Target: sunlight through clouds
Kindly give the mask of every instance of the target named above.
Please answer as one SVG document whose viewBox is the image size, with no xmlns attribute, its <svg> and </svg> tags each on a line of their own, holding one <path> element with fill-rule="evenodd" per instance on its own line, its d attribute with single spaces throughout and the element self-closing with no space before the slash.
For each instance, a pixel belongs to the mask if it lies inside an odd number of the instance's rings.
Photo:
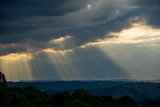
<svg viewBox="0 0 160 107">
<path fill-rule="evenodd" d="M 94 4 L 87 4 L 86 7 L 86 9 L 88 12 L 92 9 L 93 5 Z"/>
<path fill-rule="evenodd" d="M 160 11 L 158 0 L 83 0 L 82 1 L 70 0 L 29 0 L 10 2 L 6 0 L 6 2 L 0 4 L 1 15 L 0 20 L 0 71 L 4 72 L 8 80 L 18 81 L 19 80 L 36 80 L 49 79 L 70 80 L 83 79 L 81 80 L 106 79 L 124 78 L 135 79 L 159 79 L 160 75 L 159 69 L 160 65 L 160 15 L 158 14 Z"/>
<path fill-rule="evenodd" d="M 160 74 L 159 69 L 160 61 L 159 63 L 160 58 L 160 54 L 158 53 L 156 53 L 160 51 L 160 46 L 156 47 L 138 47 L 132 44 L 119 44 L 121 45 L 113 44 L 107 45 L 107 46 L 103 44 L 104 45 L 99 45 L 97 46 L 100 50 L 106 54 L 106 56 L 111 58 L 112 59 L 128 73 L 129 73 L 132 78 L 139 80 L 148 79 L 146 80 L 151 80 L 154 78 L 159 79 Z"/>
<path fill-rule="evenodd" d="M 6 76 L 7 80 L 12 80 L 16 81 L 23 80 L 30 80 L 34 79 L 32 77 L 32 72 L 30 68 L 29 61 L 30 63 L 30 59 L 31 61 L 33 57 L 32 58 L 32 54 L 28 53 L 11 53 L 13 54 L 5 55 L 0 57 L 1 66 L 1 70 L 8 76 Z"/>
<path fill-rule="evenodd" d="M 97 65 L 104 69 L 97 61 L 95 58 L 96 53 L 92 55 L 91 51 L 94 47 L 106 55 L 106 59 L 110 58 L 116 64 L 124 69 L 132 78 L 137 79 L 142 79 L 140 78 L 147 79 L 158 78 L 159 74 L 159 58 L 160 44 L 159 46 L 160 40 L 160 29 L 152 27 L 144 23 L 138 22 L 139 23 L 134 23 L 128 28 L 122 30 L 118 32 L 111 32 L 107 34 L 105 38 L 101 39 L 97 39 L 96 41 L 87 43 L 78 47 L 72 48 L 66 49 L 68 48 L 61 48 L 60 46 L 56 47 L 48 47 L 40 49 L 31 53 L 13 53 L 0 56 L 1 65 L 0 69 L 7 75 L 7 80 L 21 80 L 25 79 L 26 80 L 37 79 L 41 78 L 35 72 L 41 72 L 44 78 L 47 77 L 46 65 L 44 65 L 45 61 L 48 61 L 45 63 L 49 63 L 49 66 L 52 71 L 49 71 L 54 73 L 62 80 L 76 80 L 85 77 L 87 74 L 88 67 L 87 68 L 84 62 L 88 63 L 88 66 L 92 65 L 83 59 L 84 55 L 81 58 L 78 53 L 83 51 L 83 54 L 87 51 L 87 58 L 92 61 Z M 60 36 L 62 37 L 52 39 L 47 42 L 48 43 L 62 45 L 69 45 L 74 42 L 73 37 L 69 36 Z M 46 60 L 39 56 L 46 56 Z M 154 67 L 154 74 L 150 73 Z M 40 62 L 37 60 L 37 58 L 44 61 Z M 37 65 L 39 67 L 37 70 Z"/>
<path fill-rule="evenodd" d="M 133 23 L 132 26 L 119 32 L 112 32 L 107 35 L 106 38 L 102 39 L 98 39 L 94 42 L 92 42 L 82 45 L 81 48 L 88 48 L 95 47 L 99 49 L 106 54 L 106 57 L 110 57 L 113 61 L 121 67 L 128 73 L 129 73 L 131 77 L 138 80 L 142 80 L 145 79 L 150 80 L 154 78 L 159 79 L 160 74 L 159 69 L 160 61 L 159 63 L 160 57 L 160 33 L 160 29 L 156 28 L 154 28 L 144 23 L 138 23 L 140 22 L 136 23 Z M 107 38 L 109 34 L 112 38 Z M 153 73 L 154 70 L 154 75 Z"/>
<path fill-rule="evenodd" d="M 77 80 L 79 77 L 80 76 L 77 71 L 76 67 L 72 61 L 72 57 L 70 53 L 70 56 L 68 53 L 64 55 L 65 54 L 61 54 L 53 53 L 55 54 L 49 53 L 47 54 L 52 63 L 55 68 L 55 73 L 56 71 L 58 75 L 59 74 L 61 80 Z"/>
<path fill-rule="evenodd" d="M 51 43 L 62 43 L 74 38 L 70 37 L 72 36 L 64 36 L 62 37 L 56 38 L 49 41 Z"/>
<path fill-rule="evenodd" d="M 11 54 L 0 56 L 0 60 L 5 60 L 3 59 L 10 60 L 15 60 L 28 59 L 32 59 L 33 58 L 31 53 L 11 53 Z"/>
<path fill-rule="evenodd" d="M 108 35 L 112 35 L 118 37 L 118 40 L 123 43 L 140 43 L 153 41 L 160 40 L 160 29 L 157 29 L 145 24 L 146 23 L 134 23 L 136 24 L 132 24 L 131 28 L 125 29 L 117 33 L 112 32 Z"/>
<path fill-rule="evenodd" d="M 53 53 L 58 54 L 59 54 L 63 55 L 68 52 L 72 52 L 73 50 L 74 49 L 64 50 L 55 50 L 51 48 L 47 48 L 42 50 L 39 52 L 51 53 L 55 54 Z"/>
<path fill-rule="evenodd" d="M 121 30 L 123 31 L 117 32 L 112 32 L 108 34 L 107 34 L 106 38 L 102 39 L 98 39 L 94 42 L 90 42 L 81 46 L 81 48 L 84 48 L 88 46 L 94 46 L 104 44 L 148 44 L 153 43 L 155 46 L 155 43 L 159 44 L 160 42 L 160 29 L 151 27 L 152 26 L 147 25 L 144 23 L 133 23 L 131 27 L 126 29 Z M 108 36 L 111 37 L 113 38 L 108 38 Z"/>
</svg>

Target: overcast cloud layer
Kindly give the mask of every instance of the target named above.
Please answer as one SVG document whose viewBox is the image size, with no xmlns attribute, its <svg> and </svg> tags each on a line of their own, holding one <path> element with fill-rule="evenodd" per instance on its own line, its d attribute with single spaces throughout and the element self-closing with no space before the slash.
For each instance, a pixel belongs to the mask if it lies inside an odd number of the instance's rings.
<svg viewBox="0 0 160 107">
<path fill-rule="evenodd" d="M 11 52 L 9 49 L 14 48 L 13 52 L 18 51 L 16 48 L 20 49 L 20 51 L 24 51 L 27 47 L 26 46 L 27 44 L 31 45 L 30 42 L 33 41 L 32 45 L 36 48 L 37 42 L 46 42 L 51 39 L 63 36 L 68 35 L 72 36 L 76 42 L 75 41 L 75 46 L 99 39 L 103 38 L 107 33 L 115 31 L 119 31 L 130 26 L 134 19 L 136 17 L 155 27 L 160 27 L 160 13 L 159 15 L 160 7 L 160 0 L 133 0 L 135 1 L 129 0 L 79 0 L 81 1 L 73 0 L 31 0 L 1 0 L 0 7 L 0 45 L 8 44 L 6 48 L 9 53 Z M 22 43 L 26 42 L 26 45 L 18 46 Z M 15 44 L 17 46 L 11 46 L 11 44 Z M 46 46 L 40 46 L 43 48 Z M 3 52 L 0 53 L 3 54 Z"/>
<path fill-rule="evenodd" d="M 96 76 L 87 77 L 87 73 L 89 76 L 91 72 L 87 72 L 88 70 L 95 72 L 98 70 L 101 70 L 97 78 L 102 79 L 107 76 L 116 77 L 128 77 L 129 79 L 129 74 L 123 72 L 131 69 L 128 68 L 124 69 L 124 67 L 114 63 L 117 57 L 111 55 L 116 55 L 125 54 L 122 52 L 118 52 L 116 48 L 109 48 L 101 46 L 101 43 L 104 43 L 112 38 L 117 38 L 121 39 L 118 35 L 123 36 L 123 31 L 127 31 L 127 29 L 129 33 L 130 28 L 134 29 L 134 24 L 139 23 L 143 23 L 142 27 L 140 27 L 140 30 L 145 29 L 140 35 L 141 36 L 143 32 L 143 37 L 137 41 L 129 40 L 130 38 L 122 42 L 125 44 L 129 43 L 130 50 L 134 50 L 138 52 L 129 53 L 125 53 L 129 60 L 134 60 L 134 58 L 129 58 L 130 54 L 135 54 L 132 56 L 137 58 L 134 63 L 141 62 L 138 58 L 137 54 L 141 53 L 143 55 L 142 51 L 148 48 L 144 48 L 141 50 L 137 49 L 133 44 L 138 43 L 138 47 L 152 46 L 155 54 L 152 59 L 148 58 L 147 64 L 150 65 L 150 63 L 157 63 L 150 68 L 155 68 L 155 73 L 150 77 L 145 78 L 151 78 L 158 74 L 159 66 L 160 62 L 157 60 L 155 60 L 159 54 L 160 50 L 159 46 L 160 40 L 159 35 L 160 31 L 160 0 L 1 0 L 0 3 L 0 59 L 3 59 L 3 57 L 8 55 L 15 56 L 20 53 L 24 57 L 28 57 L 22 54 L 29 53 L 29 59 L 32 57 L 36 58 L 30 62 L 33 67 L 31 71 L 34 71 L 32 75 L 36 75 L 36 72 L 40 71 L 62 71 L 62 69 L 56 69 L 52 67 L 40 68 L 36 67 L 40 65 L 35 59 L 41 58 L 42 64 L 44 66 L 51 63 L 51 58 L 46 57 L 44 53 L 46 53 L 53 57 L 51 53 L 61 54 L 68 53 L 72 52 L 68 57 L 72 54 L 76 58 L 78 57 L 77 67 L 75 70 L 82 75 L 84 75 L 80 77 L 92 78 L 90 79 L 96 78 Z M 57 79 L 59 74 L 48 72 L 45 77 L 50 79 L 49 75 L 54 75 Z M 114 41 L 118 48 L 125 47 L 120 43 L 123 41 L 118 42 Z M 105 69 L 113 71 L 110 75 L 104 75 Z M 140 70 L 148 72 L 149 73 L 145 75 L 151 74 L 145 69 L 142 70 L 143 65 L 135 70 Z M 147 50 L 144 56 L 148 57 L 150 50 Z M 95 65 L 99 64 L 97 69 L 91 67 Z M 73 58 L 70 62 L 75 64 L 75 60 Z M 66 63 L 62 62 L 64 67 L 68 67 Z M 148 29 L 148 33 L 154 34 L 151 36 L 146 33 Z M 98 59 L 92 59 L 97 55 Z M 82 68 L 80 67 L 85 68 L 81 71 L 78 70 Z M 106 53 L 112 56 L 105 56 Z M 64 60 L 60 58 L 55 60 Z M 107 67 L 101 66 L 107 64 Z M 94 56 L 90 56 L 93 52 Z M 101 64 L 98 63 L 97 60 L 101 62 Z M 85 67 L 85 63 L 89 64 Z M 113 50 L 117 53 L 112 53 Z M 144 41 L 146 44 L 141 43 Z M 73 71 L 72 70 L 68 69 L 68 71 Z M 43 61 L 43 58 L 47 60 Z M 118 63 L 122 63 L 120 60 Z M 40 80 L 43 77 L 39 77 Z M 146 35 L 148 37 L 144 37 Z M 139 66 L 137 65 L 135 68 Z"/>
</svg>

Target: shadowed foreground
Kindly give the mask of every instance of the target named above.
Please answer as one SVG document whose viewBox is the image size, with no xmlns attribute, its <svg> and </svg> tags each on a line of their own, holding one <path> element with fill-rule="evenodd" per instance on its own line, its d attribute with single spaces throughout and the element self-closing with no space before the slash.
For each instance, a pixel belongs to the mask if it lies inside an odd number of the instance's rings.
<svg viewBox="0 0 160 107">
<path fill-rule="evenodd" d="M 89 91 L 82 89 L 77 89 L 71 92 L 63 91 L 59 91 L 54 94 L 50 95 L 45 92 L 38 89 L 34 87 L 29 85 L 30 86 L 24 87 L 10 88 L 4 87 L 0 89 L 0 107 L 139 107 L 137 106 L 144 107 L 159 107 L 160 105 L 160 100 L 148 99 L 144 100 L 140 102 L 136 102 L 132 97 L 128 96 L 124 96 L 119 98 L 115 98 L 111 96 L 96 96 L 92 95 Z"/>
<path fill-rule="evenodd" d="M 122 97 L 118 99 L 116 99 L 111 96 L 104 96 L 98 97 L 91 95 L 89 91 L 79 89 L 75 90 L 71 93 L 64 91 L 60 91 L 56 93 L 53 95 L 49 95 L 44 92 L 43 92 L 36 88 L 31 86 L 26 86 L 28 87 L 20 88 L 7 88 L 0 91 L 1 105 L 1 107 L 42 107 L 119 107 L 124 106 L 133 107 L 137 107 L 137 105 L 136 103 L 131 97 L 127 96 Z"/>
</svg>

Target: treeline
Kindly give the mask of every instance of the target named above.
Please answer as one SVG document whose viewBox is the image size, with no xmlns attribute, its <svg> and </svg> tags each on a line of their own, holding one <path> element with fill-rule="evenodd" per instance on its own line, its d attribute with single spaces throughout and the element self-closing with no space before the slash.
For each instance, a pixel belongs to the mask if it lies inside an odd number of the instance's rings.
<svg viewBox="0 0 160 107">
<path fill-rule="evenodd" d="M 0 101 L 1 105 L 0 107 L 122 107 L 126 106 L 131 107 L 137 107 L 137 105 L 133 99 L 131 97 L 127 96 L 122 97 L 118 99 L 116 99 L 111 96 L 104 96 L 98 97 L 91 95 L 89 91 L 84 90 L 80 89 L 75 90 L 71 93 L 64 91 L 60 91 L 56 93 L 53 95 L 49 95 L 32 86 L 26 86 L 28 87 L 20 88 L 7 88 L 0 91 Z"/>
<path fill-rule="evenodd" d="M 63 91 L 59 91 L 56 93 L 52 95 L 48 95 L 47 93 L 36 88 L 32 86 L 26 86 L 28 87 L 9 88 L 1 87 L 0 90 L 0 107 L 138 107 L 139 105 L 132 97 L 128 96 L 124 96 L 119 98 L 115 98 L 111 96 L 96 96 L 92 95 L 89 91 L 82 89 L 77 89 L 72 92 Z M 155 102 L 146 100 L 145 102 L 141 102 L 140 106 L 147 107 L 159 107 L 158 102 L 160 101 Z"/>
</svg>

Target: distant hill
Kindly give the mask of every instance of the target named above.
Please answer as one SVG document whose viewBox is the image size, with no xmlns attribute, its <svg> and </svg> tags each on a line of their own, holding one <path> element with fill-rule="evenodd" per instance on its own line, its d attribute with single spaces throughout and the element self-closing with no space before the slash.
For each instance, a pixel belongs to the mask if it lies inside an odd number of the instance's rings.
<svg viewBox="0 0 160 107">
<path fill-rule="evenodd" d="M 136 82 L 118 81 L 49 81 L 51 82 L 43 81 L 37 81 L 31 82 L 9 82 L 7 83 L 8 87 L 25 87 L 29 85 L 36 86 L 34 87 L 41 89 L 39 90 L 45 91 L 50 94 L 54 93 L 61 90 L 69 91 L 73 91 L 75 89 L 85 89 L 91 91 L 91 93 L 98 96 L 105 95 L 110 95 L 116 97 L 120 97 L 125 95 L 129 95 L 138 100 L 141 100 L 149 98 L 160 98 L 160 83 L 144 82 Z"/>
</svg>

